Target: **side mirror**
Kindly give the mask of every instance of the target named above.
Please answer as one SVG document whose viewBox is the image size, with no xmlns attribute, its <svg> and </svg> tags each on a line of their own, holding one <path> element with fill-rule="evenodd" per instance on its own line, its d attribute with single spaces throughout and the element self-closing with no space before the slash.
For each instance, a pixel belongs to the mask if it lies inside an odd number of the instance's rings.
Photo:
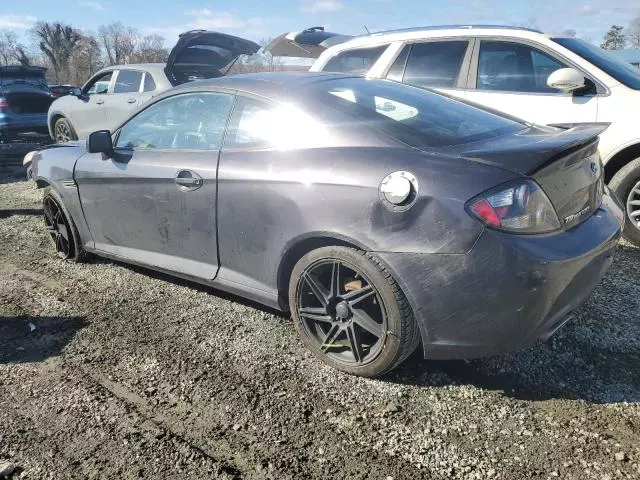
<svg viewBox="0 0 640 480">
<path fill-rule="evenodd" d="M 111 134 L 108 130 L 100 130 L 90 134 L 87 140 L 87 151 L 90 153 L 102 153 L 110 156 L 113 152 L 113 146 Z"/>
<path fill-rule="evenodd" d="M 78 87 L 73 87 L 71 90 L 70 94 L 77 97 L 81 97 L 82 95 L 82 89 Z"/>
<path fill-rule="evenodd" d="M 584 76 L 578 71 L 572 68 L 563 68 L 555 71 L 547 78 L 547 85 L 552 88 L 568 93 L 585 87 L 586 81 Z"/>
</svg>

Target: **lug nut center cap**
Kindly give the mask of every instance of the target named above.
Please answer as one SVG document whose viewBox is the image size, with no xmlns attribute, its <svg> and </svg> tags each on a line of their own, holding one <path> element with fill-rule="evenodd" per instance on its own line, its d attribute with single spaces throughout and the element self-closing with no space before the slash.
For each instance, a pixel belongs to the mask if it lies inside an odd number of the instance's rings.
<svg viewBox="0 0 640 480">
<path fill-rule="evenodd" d="M 338 303 L 335 308 L 337 318 L 343 320 L 347 319 L 349 317 L 350 311 L 348 304 L 344 301 Z"/>
</svg>

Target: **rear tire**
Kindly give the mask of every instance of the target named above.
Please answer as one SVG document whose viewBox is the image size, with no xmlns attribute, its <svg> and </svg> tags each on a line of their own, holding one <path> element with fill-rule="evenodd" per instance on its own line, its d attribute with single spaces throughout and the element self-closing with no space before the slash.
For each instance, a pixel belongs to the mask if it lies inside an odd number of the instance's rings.
<svg viewBox="0 0 640 480">
<path fill-rule="evenodd" d="M 54 135 L 56 143 L 66 143 L 70 141 L 77 140 L 77 136 L 74 130 L 69 121 L 65 118 L 61 116 L 54 124 Z"/>
<path fill-rule="evenodd" d="M 44 217 L 45 227 L 51 238 L 57 254 L 63 260 L 71 261 L 75 263 L 86 261 L 88 255 L 83 248 L 79 234 L 71 216 L 65 206 L 59 194 L 51 187 L 44 188 L 43 203 Z"/>
<path fill-rule="evenodd" d="M 623 237 L 628 241 L 636 246 L 640 247 L 640 158 L 634 160 L 626 165 L 616 173 L 609 183 L 609 187 L 616 195 L 622 204 L 625 211 L 625 223 L 623 231 Z"/>
<path fill-rule="evenodd" d="M 374 377 L 379 376 L 397 367 L 414 352 L 419 343 L 420 335 L 412 310 L 405 296 L 391 275 L 376 258 L 364 252 L 351 248 L 334 246 L 316 249 L 303 256 L 293 268 L 289 288 L 289 303 L 295 327 L 302 341 L 312 353 L 328 365 L 347 373 L 364 377 Z"/>
</svg>

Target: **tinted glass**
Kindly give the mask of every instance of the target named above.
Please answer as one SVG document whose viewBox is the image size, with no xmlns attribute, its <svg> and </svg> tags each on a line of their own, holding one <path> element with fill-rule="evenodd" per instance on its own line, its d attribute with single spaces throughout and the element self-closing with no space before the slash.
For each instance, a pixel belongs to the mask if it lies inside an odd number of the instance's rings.
<svg viewBox="0 0 640 480">
<path fill-rule="evenodd" d="M 369 80 L 361 78 L 346 78 L 314 83 L 305 88 L 305 94 L 310 96 L 319 104 L 329 106 L 390 136 L 412 147 L 421 148 L 437 146 L 447 146 L 485 139 L 522 130 L 525 126 L 517 121 L 483 110 L 430 91 L 411 87 L 403 84 L 381 80 Z"/>
<path fill-rule="evenodd" d="M 129 93 L 138 92 L 140 87 L 141 82 L 143 73 L 139 71 L 127 70 L 120 70 L 117 77 L 116 82 L 113 93 Z"/>
<path fill-rule="evenodd" d="M 116 144 L 117 148 L 145 149 L 179 149 L 202 150 L 216 150 L 220 148 L 225 127 L 232 104 L 233 96 L 220 93 L 192 93 L 172 96 L 152 105 L 135 116 L 121 128 Z"/>
<path fill-rule="evenodd" d="M 572 38 L 554 38 L 553 40 L 568 49 L 590 62 L 624 85 L 635 90 L 640 90 L 640 70 L 632 65 L 621 60 L 597 46 L 583 40 Z"/>
<path fill-rule="evenodd" d="M 346 51 L 338 54 L 332 58 L 324 67 L 322 71 L 333 72 L 338 72 L 360 74 L 367 73 L 389 45 L 379 46 L 380 47 L 356 49 Z"/>
<path fill-rule="evenodd" d="M 152 91 L 156 89 L 156 85 L 152 77 L 149 73 L 146 73 L 144 79 L 144 84 L 143 91 L 146 92 Z"/>
<path fill-rule="evenodd" d="M 456 87 L 462 63 L 468 46 L 468 41 L 444 41 L 442 42 L 435 42 L 421 43 L 412 45 L 405 71 L 403 82 L 411 85 L 431 87 Z"/>
<path fill-rule="evenodd" d="M 506 91 L 536 93 L 559 93 L 558 90 L 548 87 L 547 80 L 551 73 L 567 66 L 537 49 L 518 43 L 494 41 L 481 41 L 476 88 L 484 90 Z"/>
<path fill-rule="evenodd" d="M 402 82 L 409 53 L 411 49 L 411 45 L 406 45 L 401 52 L 394 62 L 387 75 L 387 79 L 395 81 Z"/>
<path fill-rule="evenodd" d="M 108 90 L 111 80 L 112 76 L 112 72 L 108 72 L 95 79 L 92 84 L 90 84 L 88 89 L 87 89 L 86 93 L 90 95 L 95 94 L 107 94 Z"/>
</svg>

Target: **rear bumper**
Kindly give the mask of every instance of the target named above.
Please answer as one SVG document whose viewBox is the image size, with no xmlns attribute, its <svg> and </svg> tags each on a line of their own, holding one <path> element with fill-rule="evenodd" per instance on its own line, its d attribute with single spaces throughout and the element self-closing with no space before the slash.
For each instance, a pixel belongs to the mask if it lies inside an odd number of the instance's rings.
<svg viewBox="0 0 640 480">
<path fill-rule="evenodd" d="M 570 230 L 550 235 L 510 235 L 486 229 L 470 252 L 460 255 L 381 253 L 377 254 L 389 267 L 408 298 L 421 328 L 425 357 L 437 359 L 473 358 L 500 354 L 527 347 L 539 339 L 548 339 L 587 298 L 597 286 L 613 260 L 613 252 L 621 235 L 623 213 L 619 206 L 609 195 L 605 195 L 602 206 L 587 220 Z"/>
<path fill-rule="evenodd" d="M 14 134 L 28 132 L 48 133 L 47 120 L 47 116 L 46 112 L 41 114 L 27 114 L 23 115 L 9 114 L 0 114 L 0 133 L 7 134 Z"/>
</svg>

